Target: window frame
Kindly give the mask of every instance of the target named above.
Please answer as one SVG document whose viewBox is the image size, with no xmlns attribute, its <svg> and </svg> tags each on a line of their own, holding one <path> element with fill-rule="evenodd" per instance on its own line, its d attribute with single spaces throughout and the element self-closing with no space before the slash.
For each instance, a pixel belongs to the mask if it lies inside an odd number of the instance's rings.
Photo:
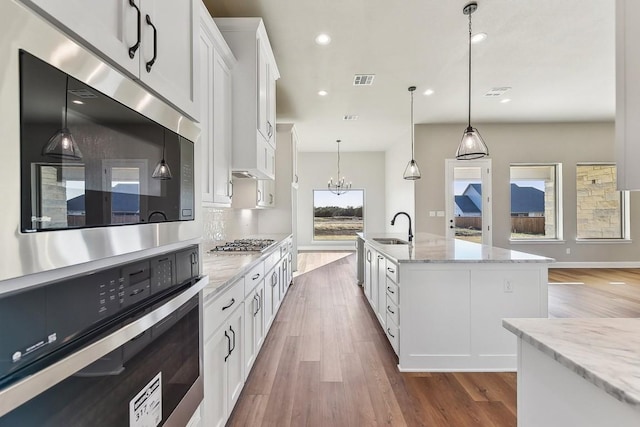
<svg viewBox="0 0 640 427">
<path fill-rule="evenodd" d="M 554 238 L 544 237 L 539 237 L 519 238 L 511 236 L 511 230 L 509 230 L 509 239 L 510 243 L 523 243 L 527 244 L 544 243 L 564 243 L 563 202 L 562 162 L 529 162 L 521 163 L 517 162 L 509 164 L 509 189 L 512 183 L 511 171 L 513 167 L 553 167 L 553 172 L 555 195 L 554 199 L 555 209 L 554 216 L 556 233 Z M 511 222 L 511 192 L 509 191 L 509 217 Z"/>
<path fill-rule="evenodd" d="M 317 191 L 328 192 L 332 192 L 327 188 L 313 188 L 312 191 L 311 203 L 312 205 L 311 209 L 312 213 L 311 228 L 311 241 L 314 243 L 322 243 L 337 244 L 342 243 L 349 244 L 356 241 L 358 237 L 354 234 L 354 239 L 316 239 L 315 230 L 315 194 Z M 346 191 L 349 192 L 357 191 L 362 193 L 362 231 L 358 231 L 364 233 L 366 230 L 366 219 L 367 215 L 366 210 L 366 193 L 364 188 L 352 188 Z"/>
<path fill-rule="evenodd" d="M 576 162 L 576 169 L 575 179 L 576 189 L 576 198 L 575 202 L 576 206 L 576 243 L 600 243 L 631 242 L 630 224 L 630 192 L 627 190 L 617 190 L 620 194 L 620 216 L 621 237 L 605 237 L 601 238 L 593 237 L 579 237 L 578 232 L 578 198 L 577 185 L 578 167 L 583 166 L 614 166 L 616 169 L 614 176 L 616 180 L 616 189 L 617 187 L 617 162 Z"/>
</svg>

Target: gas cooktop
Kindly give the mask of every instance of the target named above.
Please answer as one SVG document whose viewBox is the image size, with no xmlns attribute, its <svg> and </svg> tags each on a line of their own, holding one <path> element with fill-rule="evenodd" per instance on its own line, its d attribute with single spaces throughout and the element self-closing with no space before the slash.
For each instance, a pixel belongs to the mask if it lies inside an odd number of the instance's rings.
<svg viewBox="0 0 640 427">
<path fill-rule="evenodd" d="M 275 240 L 271 239 L 238 239 L 231 242 L 227 242 L 223 245 L 219 245 L 214 248 L 209 251 L 211 252 L 222 252 L 226 253 L 233 252 L 262 252 L 275 243 Z"/>
</svg>

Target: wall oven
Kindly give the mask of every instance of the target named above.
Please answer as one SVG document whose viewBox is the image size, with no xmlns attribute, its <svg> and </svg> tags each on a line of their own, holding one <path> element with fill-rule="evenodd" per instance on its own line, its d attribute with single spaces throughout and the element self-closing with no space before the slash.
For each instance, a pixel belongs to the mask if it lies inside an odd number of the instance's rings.
<svg viewBox="0 0 640 427">
<path fill-rule="evenodd" d="M 0 1 L 0 14 L 9 24 L 0 28 L 0 132 L 3 136 L 1 153 L 0 186 L 4 206 L 0 213 L 0 294 L 91 269 L 196 243 L 201 235 L 202 225 L 199 215 L 199 191 L 194 171 L 194 145 L 200 133 L 197 125 L 73 40 L 24 5 L 14 0 Z M 168 164 L 172 176 L 170 180 L 163 169 L 155 170 L 160 163 Z"/>
<path fill-rule="evenodd" d="M 0 426 L 112 426 L 116 427 L 185 426 L 203 398 L 203 383 L 201 377 L 201 290 L 208 280 L 199 276 L 197 245 L 185 248 L 29 289 L 0 298 Z"/>
</svg>

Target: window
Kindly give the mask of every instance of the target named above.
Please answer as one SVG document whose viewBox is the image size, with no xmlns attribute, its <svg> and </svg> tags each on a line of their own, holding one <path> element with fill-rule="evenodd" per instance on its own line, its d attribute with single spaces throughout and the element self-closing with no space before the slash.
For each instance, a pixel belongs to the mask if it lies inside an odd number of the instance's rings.
<svg viewBox="0 0 640 427">
<path fill-rule="evenodd" d="M 577 217 L 577 239 L 623 239 L 628 238 L 628 192 L 616 191 L 616 164 L 600 164 L 577 164 L 576 171 Z"/>
<path fill-rule="evenodd" d="M 511 230 L 510 239 L 515 240 L 562 239 L 561 209 L 560 205 L 561 195 L 561 164 L 517 164 L 510 166 L 511 223 Z"/>
<path fill-rule="evenodd" d="M 314 190 L 313 194 L 314 206 L 314 222 L 313 239 L 317 241 L 343 241 L 356 239 L 355 232 L 363 232 L 364 216 L 363 218 L 364 195 L 364 190 L 350 190 L 342 195 L 337 195 L 328 190 Z"/>
</svg>

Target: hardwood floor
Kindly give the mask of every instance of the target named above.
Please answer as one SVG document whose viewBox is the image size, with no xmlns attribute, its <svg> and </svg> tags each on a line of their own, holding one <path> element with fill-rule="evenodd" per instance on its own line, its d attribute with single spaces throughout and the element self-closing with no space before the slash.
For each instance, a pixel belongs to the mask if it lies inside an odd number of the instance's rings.
<svg viewBox="0 0 640 427">
<path fill-rule="evenodd" d="M 298 275 L 303 274 L 311 271 L 317 268 L 324 266 L 340 259 L 354 254 L 354 251 L 325 251 L 321 252 L 298 252 L 298 261 L 297 270 L 294 274 Z"/>
<path fill-rule="evenodd" d="M 351 254 L 296 277 L 270 331 L 228 424 L 232 426 L 355 426 L 516 426 L 516 377 L 514 373 L 448 373 L 402 374 L 397 371 L 397 359 L 355 279 L 355 255 Z"/>
</svg>

